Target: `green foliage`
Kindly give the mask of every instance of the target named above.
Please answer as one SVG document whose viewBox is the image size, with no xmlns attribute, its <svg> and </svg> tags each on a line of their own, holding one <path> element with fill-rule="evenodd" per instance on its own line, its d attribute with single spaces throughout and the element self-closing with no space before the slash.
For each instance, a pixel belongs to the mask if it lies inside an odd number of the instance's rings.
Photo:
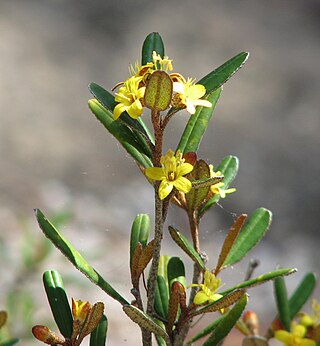
<svg viewBox="0 0 320 346">
<path fill-rule="evenodd" d="M 58 327 L 62 335 L 67 338 L 71 338 L 73 326 L 73 320 L 71 311 L 66 292 L 63 283 L 62 278 L 58 271 L 52 270 L 48 270 L 43 275 L 43 282 L 47 297 L 53 316 Z"/>
<path fill-rule="evenodd" d="M 284 278 L 283 277 L 279 277 L 274 280 L 274 284 L 275 296 L 277 304 L 277 306 L 280 318 L 280 321 L 287 331 L 290 331 L 290 321 L 291 323 L 289 305 L 287 294 L 287 291 Z"/>
<path fill-rule="evenodd" d="M 215 346 L 219 345 L 221 341 L 225 338 L 237 322 L 245 308 L 247 303 L 248 299 L 247 295 L 243 295 L 243 296 L 234 306 L 230 311 L 226 313 L 223 317 L 217 324 L 217 325 L 210 336 L 203 344 L 203 346 Z"/>
<path fill-rule="evenodd" d="M 242 52 L 232 58 L 219 67 L 214 70 L 201 79 L 199 82 L 199 84 L 205 85 L 207 94 L 209 94 L 217 89 L 227 82 L 229 78 L 241 68 L 249 57 L 249 52 Z"/>
<path fill-rule="evenodd" d="M 248 220 L 242 229 L 224 263 L 224 266 L 229 266 L 234 264 L 242 259 L 263 237 L 271 224 L 272 214 L 270 211 L 264 208 L 258 208 L 252 215 Z"/>
<path fill-rule="evenodd" d="M 180 141 L 178 145 L 176 150 L 179 150 L 183 153 L 193 152 L 197 152 L 203 136 L 208 126 L 213 114 L 216 105 L 221 93 L 221 89 L 217 89 L 219 90 L 213 91 L 204 98 L 212 103 L 212 107 L 209 108 L 198 106 L 195 114 L 191 115 L 183 133 Z"/>
<path fill-rule="evenodd" d="M 152 61 L 152 56 L 153 50 L 163 58 L 164 56 L 164 45 L 161 37 L 158 32 L 153 32 L 148 35 L 143 43 L 142 50 L 142 65 L 146 65 L 147 63 Z"/>
<path fill-rule="evenodd" d="M 50 239 L 53 244 L 67 257 L 72 264 L 90 280 L 97 285 L 104 291 L 113 298 L 118 301 L 122 304 L 129 304 L 108 282 L 104 280 L 100 274 L 93 268 L 67 240 L 65 240 L 38 208 L 35 212 L 39 225 L 46 237 Z"/>
<path fill-rule="evenodd" d="M 206 211 L 215 206 L 238 174 L 239 160 L 234 156 L 226 156 L 214 170 L 222 175 L 213 176 L 209 165 L 196 155 L 211 119 L 224 84 L 248 59 L 249 53 L 241 52 L 202 78 L 197 85 L 177 72 L 171 73 L 172 61 L 164 55 L 164 45 L 160 34 L 153 32 L 147 36 L 143 44 L 141 61 L 143 66 L 137 66 L 131 69 L 131 77 L 125 82 L 118 83 L 116 87 L 121 86 L 116 97 L 97 83 L 90 83 L 89 89 L 94 98 L 89 101 L 89 107 L 95 116 L 136 162 L 140 170 L 149 180 L 155 191 L 155 216 L 153 221 L 147 214 L 138 214 L 131 227 L 130 244 L 130 273 L 134 300 L 130 303 L 95 270 L 42 213 L 38 208 L 35 212 L 39 225 L 45 235 L 79 271 L 111 297 L 120 303 L 125 314 L 140 327 L 144 346 L 151 346 L 153 333 L 159 346 L 183 346 L 192 321 L 197 316 L 219 311 L 224 313 L 192 338 L 188 345 L 210 334 L 203 346 L 217 346 L 222 344 L 226 336 L 236 325 L 246 336 L 243 345 L 248 345 L 257 340 L 268 341 L 257 334 L 253 321 L 246 321 L 242 314 L 248 302 L 247 289 L 274 280 L 275 294 L 280 320 L 288 332 L 293 318 L 300 310 L 311 294 L 316 282 L 314 273 L 308 273 L 288 300 L 284 277 L 295 272 L 292 268 L 279 269 L 253 278 L 251 272 L 244 281 L 221 292 L 220 279 L 215 279 L 221 270 L 239 262 L 260 242 L 271 224 L 272 213 L 264 208 L 259 208 L 247 219 L 246 213 L 241 213 L 233 223 L 224 240 L 216 266 L 211 272 L 206 266 L 206 255 L 201 252 L 200 222 Z M 44 273 L 44 284 L 54 318 L 62 334 L 69 339 L 71 346 L 79 346 L 74 336 L 76 328 L 60 275 L 52 270 Z M 181 248 L 193 265 L 193 278 L 186 277 L 185 265 L 181 258 L 174 256 L 161 256 L 162 244 L 166 219 L 172 202 L 186 212 L 192 241 L 175 227 L 169 225 L 169 232 L 176 245 Z M 86 308 L 91 305 L 87 302 L 77 301 L 78 318 L 84 318 L 88 329 L 86 335 L 91 333 L 90 346 L 105 346 L 109 319 L 102 317 L 105 307 L 101 302 L 94 304 L 88 315 L 84 314 Z M 186 109 L 190 115 L 177 148 L 185 157 L 164 155 L 164 132 L 173 116 L 182 109 Z M 140 115 L 146 108 L 151 112 L 152 134 Z M 149 242 L 151 223 L 154 227 L 153 239 Z M 223 189 L 215 193 L 212 186 L 217 184 Z M 144 275 L 150 265 L 147 283 Z M 62 343 L 50 340 L 51 345 Z M 116 106 L 116 113 L 116 121 L 113 112 Z M 198 298 L 204 296 L 203 303 Z M 187 291 L 190 296 L 187 303 Z M 38 326 L 41 333 L 43 326 Z M 154 50 L 158 55 L 153 57 Z"/>
<path fill-rule="evenodd" d="M 90 338 L 90 346 L 104 346 L 106 345 L 106 341 L 108 326 L 108 320 L 106 316 L 104 314 L 100 322 L 95 330 L 91 333 Z"/>
</svg>

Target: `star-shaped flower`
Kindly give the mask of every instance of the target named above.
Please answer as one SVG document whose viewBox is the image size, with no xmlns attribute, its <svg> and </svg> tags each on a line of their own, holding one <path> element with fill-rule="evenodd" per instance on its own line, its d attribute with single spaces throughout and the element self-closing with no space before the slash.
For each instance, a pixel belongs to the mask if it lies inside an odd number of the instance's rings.
<svg viewBox="0 0 320 346">
<path fill-rule="evenodd" d="M 195 106 L 212 107 L 211 101 L 200 99 L 205 95 L 206 91 L 205 87 L 200 84 L 194 84 L 195 80 L 190 78 L 186 80 L 181 75 L 177 74 L 172 74 L 173 82 L 174 80 L 173 86 L 173 90 L 175 93 L 173 97 L 172 102 L 173 107 L 177 108 L 181 108 L 185 107 L 190 114 L 194 114 L 196 110 Z"/>
<path fill-rule="evenodd" d="M 307 338 L 303 338 L 306 334 L 306 327 L 302 325 L 294 323 L 292 323 L 291 326 L 291 332 L 289 332 L 285 330 L 279 330 L 275 331 L 275 338 L 283 343 L 284 345 L 289 346 L 316 346 L 316 342 L 314 340 Z"/>
<path fill-rule="evenodd" d="M 143 77 L 132 76 L 126 80 L 115 95 L 115 101 L 119 102 L 115 107 L 113 112 L 115 120 L 119 118 L 122 113 L 126 111 L 132 119 L 137 119 L 141 115 L 143 110 L 143 106 L 141 100 L 143 99 L 145 91 L 145 86 L 140 87 L 140 83 Z"/>
<path fill-rule="evenodd" d="M 192 187 L 192 183 L 186 178 L 183 176 L 189 173 L 193 170 L 193 166 L 191 164 L 184 162 L 181 152 L 177 152 L 175 156 L 173 151 L 169 150 L 166 155 L 161 157 L 160 164 L 161 162 L 161 167 L 150 167 L 145 170 L 145 173 L 148 178 L 154 180 L 161 180 L 158 193 L 161 200 L 162 200 L 168 196 L 174 188 L 184 193 L 188 193 Z"/>
<path fill-rule="evenodd" d="M 220 285 L 221 281 L 221 279 L 216 279 L 215 275 L 212 273 L 207 269 L 205 272 L 204 276 L 204 280 L 203 284 L 193 284 L 188 287 L 198 287 L 202 288 L 197 293 L 194 299 L 194 304 L 199 305 L 201 305 L 207 302 L 212 302 L 217 300 L 221 298 L 223 296 L 221 295 L 216 293 L 216 292 Z"/>
</svg>

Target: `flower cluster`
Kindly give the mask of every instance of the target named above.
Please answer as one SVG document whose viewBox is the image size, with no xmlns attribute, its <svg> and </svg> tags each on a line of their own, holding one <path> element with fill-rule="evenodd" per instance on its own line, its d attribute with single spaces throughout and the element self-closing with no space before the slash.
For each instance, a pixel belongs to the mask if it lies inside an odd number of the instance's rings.
<svg viewBox="0 0 320 346">
<path fill-rule="evenodd" d="M 291 331 L 279 330 L 275 331 L 275 338 L 283 343 L 287 346 L 316 346 L 320 341 L 320 305 L 315 298 L 312 302 L 312 310 L 311 314 L 302 313 L 298 314 L 297 320 L 291 323 Z"/>
<path fill-rule="evenodd" d="M 166 56 L 163 58 L 154 51 L 153 54 L 153 61 L 141 66 L 137 62 L 134 68 L 131 64 L 129 71 L 131 76 L 125 81 L 117 84 L 114 89 L 120 87 L 118 91 L 115 94 L 115 101 L 119 103 L 115 107 L 113 112 L 115 120 L 118 119 L 123 112 L 127 112 L 131 118 L 136 119 L 142 114 L 144 105 L 144 98 L 147 81 L 151 74 L 157 70 L 162 70 L 169 74 L 173 83 L 173 94 L 171 104 L 171 106 L 179 109 L 184 108 L 191 114 L 194 114 L 196 110 L 196 106 L 210 107 L 213 105 L 207 100 L 200 99 L 206 94 L 206 90 L 204 86 L 200 84 L 195 84 L 195 80 L 190 78 L 186 79 L 180 73 L 168 73 L 173 70 L 172 61 Z"/>
</svg>

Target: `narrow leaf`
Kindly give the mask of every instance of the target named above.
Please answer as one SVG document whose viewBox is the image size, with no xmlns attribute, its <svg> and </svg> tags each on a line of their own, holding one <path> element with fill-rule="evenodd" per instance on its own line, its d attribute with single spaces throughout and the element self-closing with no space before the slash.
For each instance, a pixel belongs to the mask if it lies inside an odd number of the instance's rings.
<svg viewBox="0 0 320 346">
<path fill-rule="evenodd" d="M 169 296 L 167 283 L 165 279 L 160 275 L 158 275 L 157 278 L 156 294 L 155 299 L 155 310 L 159 316 L 163 318 L 163 319 L 167 319 L 168 317 L 168 306 Z"/>
<path fill-rule="evenodd" d="M 88 101 L 88 103 L 91 110 L 97 118 L 105 127 L 120 143 L 129 154 L 142 166 L 146 168 L 152 166 L 151 160 L 147 153 L 144 152 L 144 148 L 137 141 L 131 130 L 127 126 L 121 122 L 114 120 L 111 112 L 104 107 L 97 100 L 93 99 Z"/>
<path fill-rule="evenodd" d="M 177 244 L 193 261 L 199 265 L 199 267 L 205 270 L 205 266 L 200 256 L 189 241 L 183 234 L 173 227 L 169 225 L 169 232 L 172 238 Z"/>
<path fill-rule="evenodd" d="M 90 338 L 90 346 L 105 346 L 106 344 L 106 338 L 108 326 L 108 320 L 106 316 L 104 314 L 99 324 L 95 330 L 91 333 Z"/>
<path fill-rule="evenodd" d="M 152 62 L 152 56 L 153 50 L 163 58 L 164 56 L 164 45 L 161 37 L 159 33 L 155 32 L 153 32 L 148 35 L 144 41 L 142 48 L 142 65 L 146 65 L 148 62 Z"/>
<path fill-rule="evenodd" d="M 216 105 L 221 93 L 221 89 L 219 89 L 214 92 L 207 95 L 204 99 L 212 103 L 212 107 L 209 108 L 200 106 L 197 107 L 195 114 L 191 115 L 185 129 L 183 133 L 180 141 L 176 150 L 180 150 L 183 154 L 189 152 L 195 152 L 197 151 L 203 136 L 206 130 Z"/>
<path fill-rule="evenodd" d="M 123 305 L 123 310 L 126 314 L 133 322 L 137 323 L 140 327 L 160 336 L 167 342 L 169 342 L 169 338 L 168 335 L 163 328 L 162 328 L 157 324 L 147 315 L 139 309 L 134 306 L 130 305 Z"/>
<path fill-rule="evenodd" d="M 116 300 L 122 304 L 129 304 L 126 299 L 121 296 L 108 282 L 104 280 L 101 276 L 82 256 L 68 241 L 64 239 L 61 235 L 39 209 L 35 209 L 35 214 L 40 227 L 45 235 L 68 259 L 71 263 L 91 281 L 98 286 L 109 295 Z"/>
<path fill-rule="evenodd" d="M 140 275 L 141 275 L 152 258 L 153 255 L 155 242 L 154 239 L 153 240 L 149 242 L 149 243 L 142 251 L 139 259 L 137 271 L 139 276 Z"/>
<path fill-rule="evenodd" d="M 117 122 L 120 122 L 128 127 L 132 131 L 135 138 L 140 145 L 144 150 L 144 152 L 151 157 L 152 153 L 146 139 L 152 144 L 154 144 L 154 139 L 148 128 L 143 121 L 141 117 L 137 119 L 132 119 L 125 111 L 118 120 L 117 118 Z M 109 92 L 99 85 L 95 83 L 90 83 L 88 87 L 91 93 L 99 102 L 103 106 L 112 113 L 117 103 L 114 98 L 114 95 Z"/>
<path fill-rule="evenodd" d="M 210 336 L 203 344 L 203 346 L 215 346 L 219 345 L 221 341 L 225 338 L 234 326 L 240 317 L 246 306 L 248 299 L 247 295 L 245 293 L 241 299 L 237 302 L 233 308 L 223 316 L 223 318 L 214 330 Z"/>
<path fill-rule="evenodd" d="M 285 269 L 280 269 L 275 271 L 263 274 L 257 277 L 243 282 L 233 287 L 226 290 L 221 293 L 223 295 L 233 291 L 237 289 L 248 288 L 256 286 L 264 283 L 268 281 L 276 279 L 277 277 L 290 275 L 296 272 L 298 270 L 294 268 L 283 268 Z"/>
<path fill-rule="evenodd" d="M 182 261 L 179 257 L 171 257 L 169 261 L 168 262 L 167 270 L 168 280 L 168 284 L 171 289 L 172 284 L 176 281 L 180 282 L 185 288 L 186 286 L 185 272 L 185 268 L 184 265 Z"/>
<path fill-rule="evenodd" d="M 132 225 L 131 231 L 130 244 L 130 265 L 131 265 L 133 254 L 136 248 L 137 243 L 140 242 L 143 248 L 146 244 L 147 243 L 150 232 L 150 218 L 148 214 L 138 214 L 135 219 Z"/>
<path fill-rule="evenodd" d="M 287 295 L 287 291 L 284 278 L 283 277 L 279 277 L 274 280 L 274 284 L 275 296 L 277 304 L 278 312 L 279 312 L 280 320 L 284 327 L 287 331 L 290 331 L 290 317 L 289 304 Z"/>
<path fill-rule="evenodd" d="M 247 215 L 245 214 L 241 214 L 235 221 L 229 231 L 224 241 L 219 257 L 217 265 L 214 271 L 214 273 L 216 276 L 219 272 L 232 248 L 238 236 L 239 232 L 240 232 L 247 217 Z"/>
<path fill-rule="evenodd" d="M 249 57 L 249 52 L 241 52 L 207 75 L 201 79 L 198 83 L 204 85 L 208 94 L 214 91 L 220 87 L 236 72 L 240 69 Z"/>
<path fill-rule="evenodd" d="M 222 188 L 227 189 L 235 178 L 237 174 L 239 166 L 239 161 L 237 157 L 233 156 L 230 155 L 225 157 L 218 166 L 214 168 L 216 172 L 217 171 L 220 171 L 224 177 L 223 180 L 224 186 Z M 218 202 L 221 196 L 216 194 L 206 202 L 206 204 L 200 209 L 199 214 L 200 217 L 212 206 Z"/>
<path fill-rule="evenodd" d="M 178 282 L 174 282 L 171 288 L 170 299 L 169 298 L 168 311 L 168 322 L 166 326 L 167 333 L 171 336 L 173 331 L 174 324 L 176 320 L 178 313 L 179 306 L 180 300 L 180 296 L 179 291 L 175 289 L 175 284 L 179 284 Z"/>
<path fill-rule="evenodd" d="M 243 228 L 236 240 L 223 265 L 226 266 L 232 265 L 237 262 L 238 262 L 247 255 L 248 252 L 262 239 L 269 227 L 271 223 L 272 217 L 272 213 L 268 210 L 264 208 L 259 208 L 255 210 L 255 211 L 246 223 Z"/>
<path fill-rule="evenodd" d="M 199 315 L 205 313 L 218 311 L 222 309 L 228 308 L 231 305 L 238 301 L 242 296 L 246 294 L 245 290 L 241 289 L 232 292 L 223 296 L 223 297 L 218 300 L 213 302 L 198 310 L 192 313 L 192 317 L 193 316 Z"/>
<path fill-rule="evenodd" d="M 59 330 L 63 336 L 67 338 L 71 338 L 72 333 L 73 329 L 73 320 L 71 311 L 66 292 L 65 291 L 62 279 L 58 271 L 52 270 L 48 270 L 43 275 L 43 282 L 49 304 L 54 318 Z"/>
<path fill-rule="evenodd" d="M 290 318 L 291 320 L 298 313 L 309 298 L 311 295 L 316 285 L 316 278 L 314 273 L 310 272 L 308 272 L 300 282 L 299 284 L 293 293 L 289 300 Z"/>
<path fill-rule="evenodd" d="M 186 195 L 186 199 L 188 204 L 188 208 L 192 210 L 198 209 L 203 203 L 209 192 L 211 185 L 215 183 L 210 177 L 210 169 L 208 164 L 203 160 L 198 160 L 194 165 L 193 170 L 189 173 L 187 178 L 192 182 L 193 187 L 190 192 Z M 199 179 L 203 183 L 199 183 Z"/>
</svg>

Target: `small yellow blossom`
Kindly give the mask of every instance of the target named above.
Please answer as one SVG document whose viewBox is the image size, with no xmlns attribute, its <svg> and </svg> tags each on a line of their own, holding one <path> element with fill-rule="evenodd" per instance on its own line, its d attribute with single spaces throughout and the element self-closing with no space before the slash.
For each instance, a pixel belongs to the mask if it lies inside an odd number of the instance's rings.
<svg viewBox="0 0 320 346">
<path fill-rule="evenodd" d="M 194 304 L 199 305 L 201 305 L 207 302 L 212 302 L 217 300 L 221 298 L 223 296 L 222 295 L 215 293 L 219 287 L 221 282 L 221 279 L 216 279 L 215 275 L 208 270 L 206 270 L 204 276 L 204 280 L 203 284 L 193 284 L 188 287 L 198 287 L 202 288 L 197 293 L 194 299 Z"/>
<path fill-rule="evenodd" d="M 275 338 L 283 343 L 284 345 L 289 346 L 316 346 L 316 342 L 314 340 L 307 338 L 303 338 L 306 334 L 306 327 L 302 325 L 294 323 L 292 323 L 291 326 L 291 332 L 290 332 L 283 330 L 279 330 L 275 331 Z"/>
<path fill-rule="evenodd" d="M 74 321 L 77 321 L 82 325 L 85 321 L 88 315 L 91 308 L 91 304 L 89 302 L 78 300 L 77 301 L 72 298 L 72 313 Z"/>
<path fill-rule="evenodd" d="M 299 323 L 306 327 L 316 327 L 320 325 L 320 305 L 316 299 L 313 299 L 312 304 L 312 312 L 311 314 L 301 313 L 300 316 L 301 316 L 300 321 Z"/>
<path fill-rule="evenodd" d="M 161 157 L 160 164 L 161 162 L 161 167 L 150 167 L 145 170 L 145 173 L 148 178 L 154 180 L 161 180 L 158 193 L 161 200 L 165 198 L 170 194 L 174 187 L 178 190 L 184 193 L 188 193 L 192 187 L 192 183 L 186 178 L 183 176 L 189 173 L 193 170 L 193 166 L 190 164 L 183 161 L 186 161 L 182 158 L 182 154 L 178 151 L 175 156 L 173 151 L 169 150 L 166 155 Z"/>
<path fill-rule="evenodd" d="M 194 84 L 195 80 L 190 78 L 186 81 L 181 79 L 178 81 L 174 81 L 173 86 L 173 90 L 175 93 L 173 97 L 172 104 L 174 107 L 179 108 L 185 107 L 190 114 L 194 114 L 196 110 L 195 107 L 197 106 L 210 107 L 213 105 L 207 100 L 200 99 L 205 95 L 206 91 L 205 87 L 200 84 Z M 176 76 L 177 74 L 173 75 Z"/>
<path fill-rule="evenodd" d="M 142 100 L 144 96 L 145 90 L 144 86 L 140 87 L 140 83 L 143 77 L 132 76 L 126 80 L 123 85 L 115 95 L 115 101 L 119 103 L 115 107 L 113 112 L 115 120 L 119 118 L 122 113 L 126 111 L 132 119 L 136 119 L 142 114 L 143 108 Z"/>
<path fill-rule="evenodd" d="M 226 190 L 222 188 L 225 184 L 222 182 L 218 182 L 218 183 L 211 185 L 210 189 L 213 194 L 219 194 L 221 198 L 225 198 L 227 194 L 230 194 L 236 191 L 236 189 L 235 188 L 231 188 Z M 220 171 L 214 172 L 213 169 L 213 165 L 209 165 L 210 173 L 210 178 L 217 177 L 223 177 L 222 173 Z"/>
</svg>

